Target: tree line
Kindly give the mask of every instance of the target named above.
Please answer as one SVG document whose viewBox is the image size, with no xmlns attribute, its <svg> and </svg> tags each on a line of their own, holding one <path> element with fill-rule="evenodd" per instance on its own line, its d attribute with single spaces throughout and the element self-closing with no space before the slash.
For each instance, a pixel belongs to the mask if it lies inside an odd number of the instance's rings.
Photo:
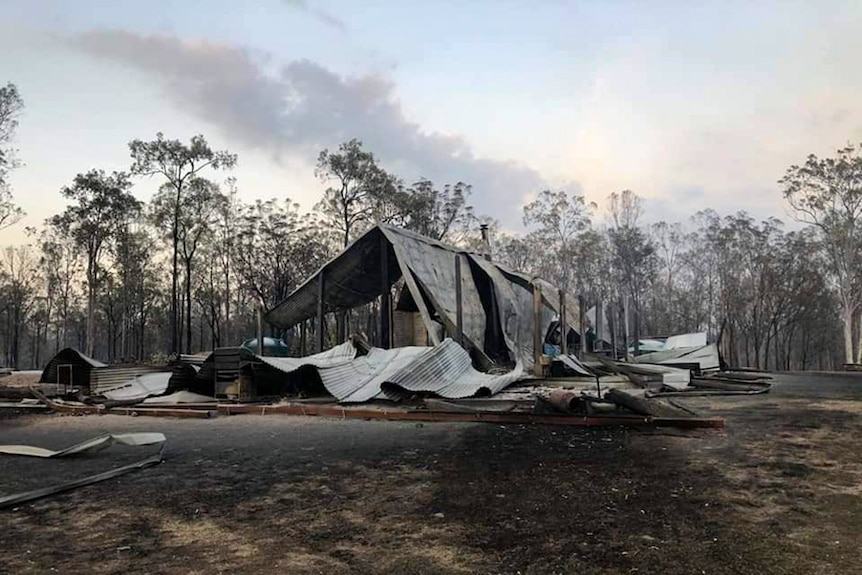
<svg viewBox="0 0 862 575">
<path fill-rule="evenodd" d="M 257 309 L 269 310 L 342 248 L 376 222 L 390 223 L 468 250 L 482 250 L 479 223 L 490 225 L 492 257 L 513 268 L 546 278 L 591 304 L 602 302 L 612 328 L 621 332 L 627 309 L 642 337 L 706 330 L 730 364 L 773 369 L 834 368 L 845 362 L 862 361 L 862 229 L 862 159 L 850 145 L 831 158 L 809 157 L 804 165 L 790 167 L 778 185 L 805 226 L 789 229 L 775 217 L 760 221 L 743 211 L 725 216 L 703 209 L 683 222 L 644 222 L 644 199 L 629 190 L 610 194 L 602 209 L 579 194 L 542 190 L 523 209 L 524 233 L 510 233 L 473 209 L 470 185 L 462 182 L 440 186 L 424 178 L 409 184 L 390 172 L 356 138 L 319 154 L 314 173 L 326 189 L 312 211 L 305 213 L 288 198 L 243 202 L 238 181 L 230 175 L 239 158 L 226 150 L 214 150 L 200 134 L 187 142 L 157 134 L 154 139 L 129 142 L 129 170 L 108 173 L 97 167 L 78 174 L 58 192 L 69 204 L 37 229 L 28 229 L 28 244 L 4 248 L 0 254 L 0 340 L 8 367 L 40 367 L 49 355 L 69 345 L 106 361 L 161 361 L 171 354 L 195 352 L 235 344 L 255 334 Z M 0 89 L 0 228 L 15 225 L 23 214 L 14 204 L 7 176 L 19 163 L 10 145 L 24 104 L 13 83 Z M 375 304 L 311 329 L 363 331 L 374 341 Z M 147 203 L 135 197 L 135 185 L 144 180 L 158 181 L 158 190 Z M 295 330 L 285 335 L 295 349 L 300 340 Z"/>
</svg>

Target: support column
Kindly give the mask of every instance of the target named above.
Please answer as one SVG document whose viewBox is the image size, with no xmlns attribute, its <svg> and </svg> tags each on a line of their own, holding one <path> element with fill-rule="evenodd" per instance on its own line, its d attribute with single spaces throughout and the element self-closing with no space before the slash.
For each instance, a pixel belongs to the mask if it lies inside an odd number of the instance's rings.
<svg viewBox="0 0 862 575">
<path fill-rule="evenodd" d="M 324 305 L 325 275 L 322 269 L 318 277 L 317 292 L 318 299 L 317 304 L 317 331 L 316 335 L 317 343 L 317 351 L 320 352 L 324 351 Z"/>
<path fill-rule="evenodd" d="M 568 355 L 568 343 L 567 339 L 568 329 L 567 318 L 566 299 L 564 290 L 561 288 L 558 292 L 560 302 L 559 307 L 560 311 L 559 316 L 560 332 L 561 336 L 560 345 L 561 355 Z"/>
<path fill-rule="evenodd" d="M 263 356 L 265 349 L 263 335 L 263 316 L 262 303 L 258 300 L 256 314 L 257 326 L 257 350 L 258 356 Z"/>
<path fill-rule="evenodd" d="M 628 357 L 629 340 L 631 335 L 630 324 L 629 301 L 628 296 L 624 296 L 623 301 L 623 331 L 622 335 L 623 343 L 623 357 Z"/>
<path fill-rule="evenodd" d="M 461 255 L 456 253 L 455 256 L 455 285 L 456 307 L 456 326 L 457 330 L 456 337 L 456 341 L 463 347 L 464 343 L 463 342 L 463 312 L 462 289 L 462 271 L 461 267 L 462 263 L 461 259 Z"/>
<path fill-rule="evenodd" d="M 588 346 L 587 329 L 586 306 L 585 299 L 582 294 L 578 296 L 579 312 L 580 345 L 579 358 L 584 361 Z"/>
<path fill-rule="evenodd" d="M 303 358 L 306 354 L 306 337 L 307 321 L 303 320 L 300 324 L 300 342 L 299 346 L 300 348 L 299 356 Z"/>
<path fill-rule="evenodd" d="M 596 304 L 596 327 L 595 325 L 596 333 L 596 343 L 603 349 L 602 343 L 604 340 L 604 321 L 603 304 L 600 299 Z"/>
<path fill-rule="evenodd" d="M 542 332 L 542 322 L 541 318 L 542 306 L 542 299 L 541 286 L 537 283 L 533 283 L 533 335 L 534 357 L 534 374 L 538 376 L 542 376 L 544 372 L 542 362 L 543 351 L 542 347 L 544 335 Z"/>
<path fill-rule="evenodd" d="M 380 332 L 380 347 L 388 350 L 391 346 L 391 325 L 390 323 L 392 314 L 391 305 L 391 296 L 389 280 L 389 247 L 385 237 L 381 236 L 380 242 L 381 278 L 380 291 L 381 289 L 380 304 L 379 330 Z"/>
</svg>

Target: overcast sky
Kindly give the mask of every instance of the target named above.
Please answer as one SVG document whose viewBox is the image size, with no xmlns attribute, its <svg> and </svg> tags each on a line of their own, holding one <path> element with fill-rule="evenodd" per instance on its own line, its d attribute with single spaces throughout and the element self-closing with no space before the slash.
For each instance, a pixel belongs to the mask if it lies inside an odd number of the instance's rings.
<svg viewBox="0 0 862 575">
<path fill-rule="evenodd" d="M 13 175 L 14 194 L 29 214 L 25 224 L 34 226 L 63 207 L 58 189 L 88 168 L 128 169 L 128 140 L 153 137 L 157 131 L 185 140 L 200 132 L 216 147 L 239 153 L 238 185 L 245 198 L 289 197 L 310 209 L 323 190 L 312 174 L 317 152 L 352 137 L 361 138 L 387 168 L 409 182 L 423 175 L 440 184 L 464 181 L 473 185 L 476 208 L 514 229 L 520 224 L 522 205 L 543 188 L 566 189 L 601 204 L 609 193 L 630 188 L 646 198 L 650 218 L 679 219 L 707 206 L 724 213 L 745 209 L 759 216 L 787 216 L 777 182 L 788 165 L 802 161 L 808 153 L 828 154 L 849 141 L 862 141 L 862 2 L 659 2 L 591 2 L 479 0 L 429 2 L 321 0 L 74 1 L 0 0 L 0 81 L 17 83 L 26 105 L 16 144 L 26 166 Z M 144 180 L 135 190 L 146 199 L 158 183 Z M 15 229 L 0 233 L 0 242 L 13 240 Z"/>
</svg>

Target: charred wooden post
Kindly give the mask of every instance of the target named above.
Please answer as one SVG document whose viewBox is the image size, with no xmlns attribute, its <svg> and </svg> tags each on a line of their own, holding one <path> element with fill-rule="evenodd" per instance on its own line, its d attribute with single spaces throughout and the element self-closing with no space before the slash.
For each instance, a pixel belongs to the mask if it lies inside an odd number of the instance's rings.
<svg viewBox="0 0 862 575">
<path fill-rule="evenodd" d="M 595 329 L 596 339 L 596 343 L 603 348 L 602 344 L 600 343 L 604 341 L 604 321 L 603 304 L 600 299 L 595 306 L 596 312 L 596 324 Z M 594 347 L 592 351 L 595 351 L 595 345 Z"/>
<path fill-rule="evenodd" d="M 631 332 L 630 329 L 630 322 L 629 303 L 628 296 L 623 297 L 623 320 L 622 325 L 623 331 L 622 335 L 623 345 L 623 357 L 627 357 L 628 353 L 629 341 Z"/>
<path fill-rule="evenodd" d="M 380 243 L 381 277 L 380 315 L 379 319 L 380 345 L 383 349 L 389 349 L 391 346 L 391 318 L 392 314 L 391 305 L 391 296 L 389 280 L 389 259 L 388 254 L 389 248 L 388 243 L 385 237 L 381 235 Z"/>
<path fill-rule="evenodd" d="M 456 326 L 457 330 L 456 334 L 456 341 L 462 346 L 464 345 L 463 336 L 464 331 L 463 326 L 463 310 L 462 277 L 462 266 L 461 255 L 456 253 L 455 256 L 455 285 L 456 307 Z"/>
<path fill-rule="evenodd" d="M 640 320 L 639 305 L 635 302 L 634 311 L 634 354 L 635 356 L 639 355 L 640 347 Z"/>
<path fill-rule="evenodd" d="M 617 338 L 616 334 L 617 328 L 615 322 L 615 315 L 616 311 L 611 305 L 611 313 L 608 314 L 609 324 L 608 326 L 610 334 L 612 351 L 611 356 L 613 359 L 617 359 Z"/>
<path fill-rule="evenodd" d="M 318 277 L 318 286 L 317 317 L 316 333 L 317 345 L 317 351 L 320 352 L 324 351 L 324 302 L 325 280 L 325 274 L 321 271 Z"/>
<path fill-rule="evenodd" d="M 261 301 L 258 301 L 257 306 L 256 320 L 257 334 L 257 350 L 258 356 L 263 356 L 265 348 L 264 346 L 263 331 L 263 305 Z"/>
<path fill-rule="evenodd" d="M 578 296 L 579 312 L 579 322 L 580 336 L 579 359 L 583 360 L 587 351 L 588 341 L 587 335 L 586 308 L 585 298 L 581 295 Z"/>
<path fill-rule="evenodd" d="M 567 318 L 566 299 L 564 290 L 561 287 L 558 292 L 560 304 L 559 324 L 560 332 L 560 346 L 561 354 L 566 355 L 568 354 L 568 329 Z"/>
<path fill-rule="evenodd" d="M 300 357 L 305 356 L 306 352 L 306 337 L 307 321 L 303 320 L 300 324 L 300 345 L 299 343 L 300 351 Z"/>
<path fill-rule="evenodd" d="M 543 368 L 542 361 L 543 351 L 542 314 L 542 292 L 541 287 L 537 282 L 533 282 L 533 336 L 534 358 L 534 375 L 543 376 Z"/>
</svg>

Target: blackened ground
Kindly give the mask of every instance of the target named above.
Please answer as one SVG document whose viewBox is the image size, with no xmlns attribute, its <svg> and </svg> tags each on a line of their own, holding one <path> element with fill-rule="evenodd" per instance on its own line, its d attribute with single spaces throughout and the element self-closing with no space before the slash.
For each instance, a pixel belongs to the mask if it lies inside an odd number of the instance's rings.
<svg viewBox="0 0 862 575">
<path fill-rule="evenodd" d="M 163 431 L 168 437 L 165 464 L 0 513 L 0 573 L 472 573 L 717 573 L 862 573 L 862 464 L 858 442 L 862 429 L 862 377 L 843 375 L 779 375 L 770 395 L 689 400 L 688 406 L 728 418 L 726 431 L 633 430 L 455 424 L 416 424 L 276 416 L 233 416 L 204 421 L 112 416 L 64 417 L 39 414 L 0 419 L 0 442 L 62 447 L 106 432 Z M 156 448 L 115 447 L 94 456 L 60 460 L 2 457 L 0 496 L 95 473 L 145 457 Z"/>
</svg>

